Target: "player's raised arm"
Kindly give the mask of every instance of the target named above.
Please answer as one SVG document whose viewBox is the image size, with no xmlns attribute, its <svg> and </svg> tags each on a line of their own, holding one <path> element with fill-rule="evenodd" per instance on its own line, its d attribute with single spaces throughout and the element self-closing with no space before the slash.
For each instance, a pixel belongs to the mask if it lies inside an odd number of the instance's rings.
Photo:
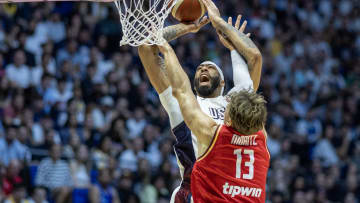
<svg viewBox="0 0 360 203">
<path fill-rule="evenodd" d="M 162 69 L 163 63 L 163 59 L 159 55 L 159 50 L 157 46 L 142 45 L 138 47 L 139 56 L 151 83 L 159 95 L 161 103 L 169 115 L 171 127 L 173 128 L 180 124 L 183 120 L 177 101 L 172 95 L 172 90 L 168 80 Z M 178 24 L 166 27 L 163 34 L 164 38 L 168 41 L 173 40 L 181 36 L 191 32 L 194 33 L 198 31 L 202 27 L 210 22 L 207 17 L 203 17 L 198 23 L 194 24 L 184 25 L 186 24 Z"/>
<path fill-rule="evenodd" d="M 202 18 L 198 22 L 191 24 L 183 24 L 181 23 L 174 25 L 169 26 L 164 28 L 163 35 L 164 39 L 165 39 L 169 42 L 178 38 L 179 37 L 189 33 L 194 33 L 198 32 L 201 28 L 210 22 L 210 21 L 206 16 Z"/>
<path fill-rule="evenodd" d="M 159 50 L 157 46 L 142 45 L 138 47 L 139 55 L 151 83 L 159 94 L 161 93 L 169 87 L 169 83 L 166 77 L 161 70 L 162 62 L 163 59 L 159 56 Z M 193 24 L 183 24 L 181 23 L 164 28 L 163 36 L 168 42 L 176 39 L 179 37 L 189 33 L 194 33 L 198 32 L 201 28 L 211 21 L 205 16 L 197 22 Z"/>
<path fill-rule="evenodd" d="M 216 131 L 217 125 L 213 120 L 202 111 L 192 91 L 190 81 L 187 75 L 181 66 L 174 52 L 174 51 L 168 43 L 164 43 L 163 45 L 159 46 L 160 50 L 164 56 L 167 76 L 171 85 L 173 89 L 173 94 L 179 102 L 180 108 L 186 124 L 195 135 L 198 139 L 199 143 L 208 147 Z M 203 154 L 202 146 L 199 150 L 199 154 Z"/>
<path fill-rule="evenodd" d="M 250 70 L 253 70 L 254 68 L 248 66 L 244 59 L 238 52 L 229 40 L 223 34 L 218 32 L 219 33 L 217 33 L 221 43 L 230 51 L 233 71 L 233 78 L 234 86 L 228 93 L 228 94 L 245 89 L 254 89 L 254 86 L 253 81 L 250 75 Z M 247 23 L 245 20 L 241 26 L 240 27 L 240 22 L 241 16 L 239 16 L 236 22 L 235 27 L 238 31 L 243 33 L 246 27 Z M 228 24 L 232 26 L 232 19 L 230 16 L 228 19 Z M 246 36 L 250 37 L 250 32 Z"/>
<path fill-rule="evenodd" d="M 158 94 L 162 93 L 165 89 L 169 87 L 169 82 L 166 76 L 162 70 L 161 71 L 161 67 L 163 64 L 163 60 L 159 55 L 159 51 L 157 46 L 142 45 L 138 47 L 138 51 L 140 59 L 143 65 L 151 83 L 153 87 L 154 87 Z"/>
<path fill-rule="evenodd" d="M 172 90 L 169 82 L 163 68 L 164 64 L 163 59 L 159 55 L 159 50 L 157 46 L 142 45 L 138 47 L 139 56 L 152 86 L 154 87 L 158 94 L 162 105 L 166 111 L 169 117 L 171 128 L 174 128 L 182 122 L 183 120 L 181 113 L 180 108 L 176 99 L 172 95 Z"/>
<path fill-rule="evenodd" d="M 259 50 L 249 37 L 242 32 L 241 33 L 238 29 L 227 23 L 220 17 L 219 11 L 215 4 L 210 0 L 202 0 L 208 12 L 209 18 L 211 20 L 212 24 L 216 30 L 227 38 L 238 52 L 245 58 L 249 67 L 251 77 L 253 81 L 255 92 L 258 88 L 260 83 L 261 72 L 262 66 L 262 56 Z M 240 26 L 240 16 L 239 16 L 235 25 L 236 26 Z"/>
</svg>

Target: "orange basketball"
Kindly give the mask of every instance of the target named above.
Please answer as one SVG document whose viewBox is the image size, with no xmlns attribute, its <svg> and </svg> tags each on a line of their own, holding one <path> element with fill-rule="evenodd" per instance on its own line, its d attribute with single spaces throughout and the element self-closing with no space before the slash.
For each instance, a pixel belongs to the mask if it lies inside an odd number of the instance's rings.
<svg viewBox="0 0 360 203">
<path fill-rule="evenodd" d="M 180 22 L 189 24 L 194 22 L 200 18 L 205 14 L 206 9 L 201 0 L 178 0 L 174 7 L 172 9 L 172 16 Z"/>
</svg>

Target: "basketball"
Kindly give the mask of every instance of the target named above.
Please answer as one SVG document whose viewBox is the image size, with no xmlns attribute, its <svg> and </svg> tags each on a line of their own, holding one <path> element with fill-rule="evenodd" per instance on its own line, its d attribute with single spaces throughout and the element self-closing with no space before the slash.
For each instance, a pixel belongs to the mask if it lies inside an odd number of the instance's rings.
<svg viewBox="0 0 360 203">
<path fill-rule="evenodd" d="M 201 18 L 205 13 L 206 9 L 201 0 L 178 0 L 178 1 L 174 6 L 172 9 L 172 16 L 179 21 L 186 24 L 192 23 Z"/>
</svg>

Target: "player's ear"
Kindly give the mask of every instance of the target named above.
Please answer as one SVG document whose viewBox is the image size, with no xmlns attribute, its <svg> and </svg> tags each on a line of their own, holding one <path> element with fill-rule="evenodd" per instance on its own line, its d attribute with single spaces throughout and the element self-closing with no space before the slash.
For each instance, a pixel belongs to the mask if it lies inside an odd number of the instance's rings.
<svg viewBox="0 0 360 203">
<path fill-rule="evenodd" d="M 229 118 L 224 121 L 226 126 L 231 127 L 232 123 L 230 118 Z"/>
<path fill-rule="evenodd" d="M 225 81 L 223 80 L 220 81 L 220 86 L 223 87 L 225 86 Z"/>
</svg>

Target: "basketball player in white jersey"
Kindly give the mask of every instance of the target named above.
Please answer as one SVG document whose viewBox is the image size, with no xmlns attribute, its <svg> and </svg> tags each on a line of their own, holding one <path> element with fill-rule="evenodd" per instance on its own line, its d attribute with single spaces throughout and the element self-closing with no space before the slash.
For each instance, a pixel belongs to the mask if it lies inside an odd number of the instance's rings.
<svg viewBox="0 0 360 203">
<path fill-rule="evenodd" d="M 190 131 L 184 123 L 177 100 L 172 95 L 172 89 L 166 76 L 163 69 L 162 59 L 159 55 L 159 49 L 155 46 L 139 46 L 139 55 L 144 66 L 150 81 L 158 93 L 162 104 L 169 115 L 171 127 L 177 141 L 174 147 L 177 157 L 183 180 L 181 186 L 176 189 L 172 195 L 171 202 L 189 202 L 191 198 L 190 189 L 190 178 L 192 166 L 197 158 L 197 148 L 196 137 L 191 135 Z M 231 56 L 233 68 L 234 86 L 229 92 L 245 89 L 253 89 L 256 91 L 260 82 L 262 59 L 260 52 L 251 40 L 248 35 L 242 34 L 246 26 L 246 20 L 240 28 L 241 15 L 238 17 L 234 28 L 232 25 L 232 19 L 229 17 L 229 25 L 223 32 L 218 34 L 223 45 L 231 51 Z M 222 71 L 214 62 L 206 61 L 199 65 L 196 72 L 194 82 L 194 88 L 197 94 L 197 99 L 203 111 L 215 120 L 217 123 L 222 124 L 224 120 L 225 107 L 227 106 L 226 98 L 223 94 L 225 82 Z M 180 24 L 167 27 L 164 33 L 164 37 L 168 42 L 190 32 L 197 32 L 200 28 L 209 22 L 205 16 L 198 25 L 186 25 Z M 239 53 L 246 59 L 246 63 Z M 226 35 L 222 33 L 231 33 Z"/>
</svg>

